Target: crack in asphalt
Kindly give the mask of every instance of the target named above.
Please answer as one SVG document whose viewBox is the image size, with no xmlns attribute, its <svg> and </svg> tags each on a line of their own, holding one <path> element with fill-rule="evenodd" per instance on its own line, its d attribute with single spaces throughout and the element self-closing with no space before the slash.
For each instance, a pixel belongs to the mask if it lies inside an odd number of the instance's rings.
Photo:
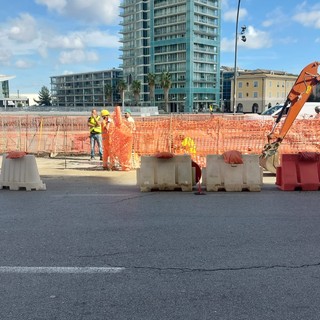
<svg viewBox="0 0 320 320">
<path fill-rule="evenodd" d="M 101 257 L 114 256 L 124 254 L 128 254 L 128 252 L 117 252 L 113 253 L 107 253 L 103 254 L 89 255 L 82 255 L 76 256 L 74 257 L 81 258 L 94 258 Z"/>
<path fill-rule="evenodd" d="M 200 272 L 209 272 L 234 271 L 259 270 L 284 269 L 300 269 L 314 267 L 320 267 L 320 262 L 318 263 L 311 264 L 291 265 L 284 265 L 286 264 L 280 265 L 281 264 L 268 266 L 266 265 L 256 266 L 238 267 L 202 268 L 173 267 L 166 267 L 144 266 L 137 266 L 133 265 L 133 266 L 118 265 L 115 267 L 119 267 L 127 269 L 146 270 L 157 271 L 161 272 L 168 271 L 185 273 Z M 129 252 L 114 252 L 116 253 L 111 253 L 92 255 L 86 255 L 76 256 L 79 258 L 89 258 L 104 257 L 108 257 L 115 256 L 123 254 L 127 254 Z"/>
<path fill-rule="evenodd" d="M 135 199 L 140 198 L 142 198 L 154 195 L 155 193 L 151 194 L 153 193 L 147 193 L 145 194 L 141 194 L 135 195 L 121 199 L 118 199 L 114 201 L 111 201 L 110 204 L 114 204 L 124 202 Z"/>
<path fill-rule="evenodd" d="M 313 264 L 309 264 L 295 265 L 297 266 L 291 265 L 281 265 L 259 266 L 238 267 L 216 268 L 211 268 L 213 269 L 205 268 L 196 268 L 174 267 L 165 267 L 139 266 L 119 266 L 127 269 L 139 269 L 143 270 L 166 271 L 171 271 L 187 273 L 190 272 L 211 272 L 232 271 L 236 271 L 255 270 L 259 270 L 282 269 L 296 269 L 314 267 L 319 267 L 320 263 L 317 263 Z"/>
</svg>

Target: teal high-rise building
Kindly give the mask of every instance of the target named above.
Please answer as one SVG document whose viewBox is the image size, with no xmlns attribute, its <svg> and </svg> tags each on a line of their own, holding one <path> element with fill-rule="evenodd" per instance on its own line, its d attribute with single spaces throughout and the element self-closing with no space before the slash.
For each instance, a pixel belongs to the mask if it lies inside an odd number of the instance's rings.
<svg viewBox="0 0 320 320">
<path fill-rule="evenodd" d="M 130 84 L 137 79 L 141 84 L 140 103 L 148 105 L 155 103 L 159 108 L 165 109 L 164 102 L 164 91 L 157 80 L 156 84 L 154 102 L 149 94 L 148 73 L 157 75 L 158 79 L 163 72 L 169 72 L 171 79 L 171 87 L 169 91 L 169 111 L 176 112 L 193 112 L 197 110 L 207 109 L 209 105 L 220 105 L 220 50 L 221 0 L 122 0 L 120 5 L 121 13 L 122 55 L 124 79 Z"/>
</svg>

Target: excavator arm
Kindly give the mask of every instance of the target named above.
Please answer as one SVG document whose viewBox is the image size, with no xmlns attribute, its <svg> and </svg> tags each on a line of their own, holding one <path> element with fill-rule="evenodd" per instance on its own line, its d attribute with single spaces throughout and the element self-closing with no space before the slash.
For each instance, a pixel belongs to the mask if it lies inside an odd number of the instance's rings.
<svg viewBox="0 0 320 320">
<path fill-rule="evenodd" d="M 312 92 L 313 87 L 320 82 L 320 76 L 318 72 L 318 67 L 320 62 L 313 62 L 306 66 L 301 72 L 289 93 L 285 102 L 270 132 L 267 137 L 269 142 L 265 145 L 260 158 L 260 165 L 271 172 L 275 172 L 275 165 L 277 162 L 275 159 L 279 147 L 288 132 L 303 106 L 308 99 Z M 275 130 L 279 123 L 287 108 L 289 108 L 286 118 L 283 122 L 278 134 L 275 134 Z"/>
</svg>

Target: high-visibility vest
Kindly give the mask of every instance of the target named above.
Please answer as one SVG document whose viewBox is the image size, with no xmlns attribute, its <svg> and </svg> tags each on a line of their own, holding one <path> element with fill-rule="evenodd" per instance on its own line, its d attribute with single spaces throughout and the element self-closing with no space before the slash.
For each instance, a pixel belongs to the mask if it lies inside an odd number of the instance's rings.
<svg viewBox="0 0 320 320">
<path fill-rule="evenodd" d="M 93 117 L 89 117 L 88 122 L 95 125 L 94 127 L 90 127 L 90 133 L 98 133 L 98 134 L 102 132 L 101 125 L 97 125 L 94 118 Z M 100 116 L 98 116 L 96 117 L 98 121 L 100 120 Z"/>
<path fill-rule="evenodd" d="M 182 146 L 185 147 L 186 152 L 192 154 L 190 155 L 195 155 L 196 153 L 196 147 L 195 143 L 193 139 L 189 137 L 186 137 L 181 143 Z"/>
</svg>

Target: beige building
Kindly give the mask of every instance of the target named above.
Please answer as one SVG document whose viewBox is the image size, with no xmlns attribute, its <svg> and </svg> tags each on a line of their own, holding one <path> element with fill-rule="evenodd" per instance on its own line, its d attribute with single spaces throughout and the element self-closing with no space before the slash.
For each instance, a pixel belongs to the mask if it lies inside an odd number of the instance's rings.
<svg viewBox="0 0 320 320">
<path fill-rule="evenodd" d="M 269 107 L 278 104 L 283 104 L 285 101 L 287 96 L 295 82 L 298 76 L 293 74 L 289 74 L 285 72 L 257 69 L 258 70 L 240 71 L 236 83 L 236 104 L 232 101 L 232 106 L 236 106 L 236 111 L 246 113 L 251 112 L 256 113 L 260 113 Z M 231 94 L 232 100 L 234 100 L 234 94 L 233 81 L 231 81 Z"/>
</svg>

